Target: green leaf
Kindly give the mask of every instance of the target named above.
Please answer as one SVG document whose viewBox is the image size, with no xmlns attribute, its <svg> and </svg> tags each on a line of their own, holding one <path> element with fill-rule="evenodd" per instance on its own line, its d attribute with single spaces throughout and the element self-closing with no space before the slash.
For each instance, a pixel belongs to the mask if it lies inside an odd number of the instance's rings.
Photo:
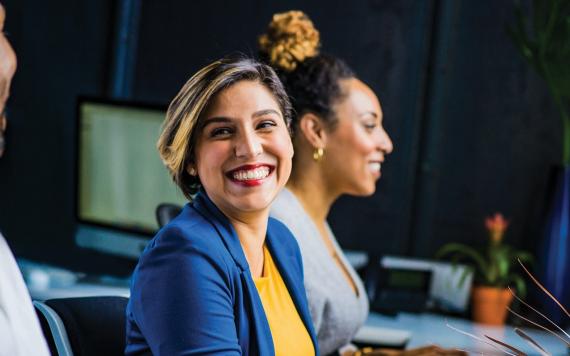
<svg viewBox="0 0 570 356">
<path fill-rule="evenodd" d="M 515 283 L 515 286 L 517 293 L 522 300 L 526 297 L 527 290 L 525 281 L 517 274 L 512 273 L 509 277 L 507 283 L 511 282 Z"/>
<path fill-rule="evenodd" d="M 478 269 L 480 274 L 486 279 L 488 274 L 488 265 L 483 257 L 480 252 L 473 248 L 469 246 L 463 244 L 455 243 L 450 243 L 441 247 L 436 253 L 436 258 L 440 258 L 447 255 L 451 254 L 455 254 L 455 258 L 459 258 L 466 257 L 474 261 Z"/>
<path fill-rule="evenodd" d="M 513 263 L 515 263 L 518 258 L 521 262 L 526 263 L 534 264 L 535 262 L 534 256 L 530 253 L 525 251 L 515 251 L 512 256 Z"/>
<path fill-rule="evenodd" d="M 457 284 L 457 285 L 460 289 L 464 284 L 466 279 L 470 274 L 474 272 L 472 268 L 468 266 L 463 270 L 463 271 Z"/>
<path fill-rule="evenodd" d="M 515 11 L 516 21 L 514 27 L 508 27 L 507 31 L 514 43 L 517 48 L 527 62 L 533 66 L 537 66 L 533 58 L 535 56 L 534 51 L 530 48 L 534 46 L 532 46 L 532 42 L 528 36 L 526 30 L 527 24 L 521 8 L 520 6 L 516 6 Z M 536 71 L 539 69 L 535 67 Z"/>
<path fill-rule="evenodd" d="M 510 269 L 511 263 L 509 256 L 511 250 L 509 246 L 505 245 L 491 245 L 488 251 L 489 259 L 491 267 L 492 265 L 493 275 L 490 281 L 493 285 L 504 285 L 508 275 Z"/>
</svg>

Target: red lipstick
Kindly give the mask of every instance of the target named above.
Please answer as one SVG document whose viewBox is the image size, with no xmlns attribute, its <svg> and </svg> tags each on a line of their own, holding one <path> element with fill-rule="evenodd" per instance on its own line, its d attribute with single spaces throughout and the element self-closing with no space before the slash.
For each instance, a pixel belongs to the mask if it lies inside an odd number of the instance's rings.
<svg viewBox="0 0 570 356">
<path fill-rule="evenodd" d="M 238 167 L 227 172 L 226 175 L 232 182 L 246 187 L 252 187 L 261 185 L 267 177 L 271 175 L 275 168 L 274 166 L 266 164 L 247 164 Z"/>
</svg>

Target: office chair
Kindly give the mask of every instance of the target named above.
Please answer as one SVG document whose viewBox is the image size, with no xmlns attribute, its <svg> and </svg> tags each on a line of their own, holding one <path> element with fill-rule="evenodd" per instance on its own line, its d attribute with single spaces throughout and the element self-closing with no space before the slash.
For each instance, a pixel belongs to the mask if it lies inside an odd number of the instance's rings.
<svg viewBox="0 0 570 356">
<path fill-rule="evenodd" d="M 113 355 L 124 355 L 125 343 L 125 310 L 129 298 L 114 296 L 109 296 L 88 297 L 53 299 L 43 302 L 33 301 L 38 313 L 43 330 L 53 355 L 66 356 Z"/>
<path fill-rule="evenodd" d="M 41 328 L 45 339 L 48 345 L 49 350 L 51 355 L 61 355 L 58 351 L 58 347 L 55 342 L 61 342 L 61 338 L 57 338 L 57 341 L 53 332 L 51 331 L 48 320 L 44 313 L 49 313 L 51 312 L 44 308 L 48 308 L 54 313 L 56 313 L 44 304 L 40 302 L 34 301 L 33 304 L 35 308 L 36 315 L 40 323 Z M 56 329 L 58 326 L 57 321 L 54 325 Z M 63 350 L 63 345 L 59 348 Z M 54 323 L 54 321 L 51 322 Z M 64 355 L 64 353 L 61 354 Z"/>
<path fill-rule="evenodd" d="M 182 211 L 182 207 L 174 204 L 167 203 L 163 203 L 157 206 L 155 213 L 156 213 L 156 218 L 160 228 L 167 224 Z"/>
</svg>

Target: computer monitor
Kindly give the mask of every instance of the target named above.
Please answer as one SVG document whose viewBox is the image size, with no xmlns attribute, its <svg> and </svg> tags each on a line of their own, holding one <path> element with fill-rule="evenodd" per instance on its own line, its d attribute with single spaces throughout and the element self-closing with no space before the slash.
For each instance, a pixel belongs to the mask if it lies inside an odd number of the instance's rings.
<svg viewBox="0 0 570 356">
<path fill-rule="evenodd" d="M 78 105 L 76 203 L 77 230 L 75 240 L 79 246 L 121 256 L 137 258 L 158 227 L 155 216 L 155 209 L 160 203 L 186 204 L 186 199 L 173 182 L 160 159 L 156 146 L 157 141 L 165 114 L 165 108 L 159 107 L 89 99 L 80 99 Z"/>
</svg>

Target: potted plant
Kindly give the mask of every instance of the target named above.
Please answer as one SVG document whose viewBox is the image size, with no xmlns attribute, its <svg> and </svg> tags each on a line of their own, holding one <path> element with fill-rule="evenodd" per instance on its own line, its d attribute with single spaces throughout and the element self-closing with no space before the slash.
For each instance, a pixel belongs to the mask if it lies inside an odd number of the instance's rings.
<svg viewBox="0 0 570 356">
<path fill-rule="evenodd" d="M 514 249 L 503 242 L 504 235 L 509 223 L 499 212 L 493 216 L 485 218 L 485 226 L 488 232 L 488 243 L 483 251 L 464 244 L 456 243 L 450 243 L 442 246 L 436 254 L 438 258 L 451 255 L 454 263 L 462 261 L 471 261 L 475 266 L 474 286 L 472 290 L 472 303 L 473 317 L 475 321 L 487 324 L 498 325 L 504 324 L 507 314 L 507 308 L 511 303 L 513 296 L 507 287 L 513 285 L 518 293 L 523 298 L 526 294 L 526 287 L 524 279 L 513 268 L 518 259 L 524 262 L 533 262 L 533 256 L 527 252 Z"/>
</svg>

